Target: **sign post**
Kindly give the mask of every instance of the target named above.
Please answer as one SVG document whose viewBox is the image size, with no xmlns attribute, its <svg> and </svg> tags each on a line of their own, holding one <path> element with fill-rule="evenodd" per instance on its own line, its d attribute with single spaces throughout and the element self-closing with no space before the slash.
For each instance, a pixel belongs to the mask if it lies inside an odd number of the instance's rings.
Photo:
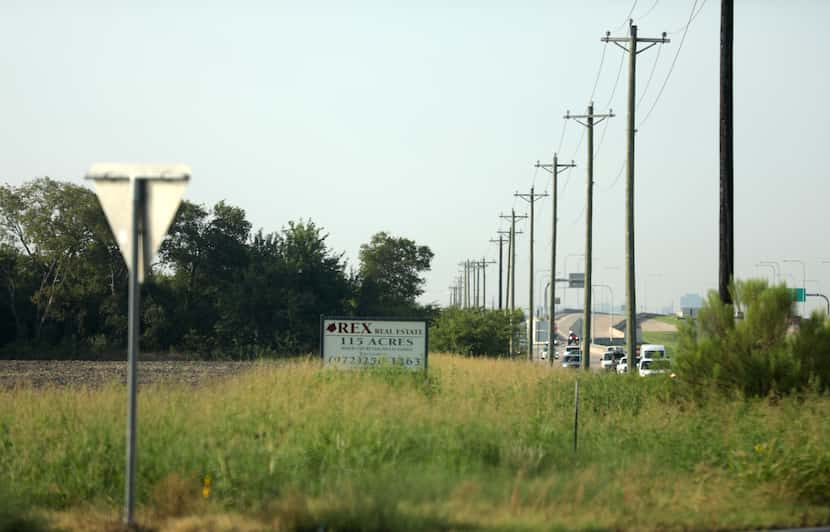
<svg viewBox="0 0 830 532">
<path fill-rule="evenodd" d="M 125 487 L 125 508 L 124 521 L 127 526 L 133 526 L 135 495 L 137 400 L 137 363 L 139 343 L 140 285 L 150 270 L 150 259 L 157 251 L 173 219 L 190 176 L 190 168 L 184 165 L 150 165 L 94 164 L 85 177 L 94 181 L 97 195 L 129 269 L 128 308 L 128 349 L 127 384 L 128 388 L 127 441 Z"/>
</svg>

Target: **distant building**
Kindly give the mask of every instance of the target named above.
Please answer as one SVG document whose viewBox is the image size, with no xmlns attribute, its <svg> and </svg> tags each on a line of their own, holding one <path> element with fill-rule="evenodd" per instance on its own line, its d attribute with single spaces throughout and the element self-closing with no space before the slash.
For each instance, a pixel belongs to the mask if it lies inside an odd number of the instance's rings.
<svg viewBox="0 0 830 532">
<path fill-rule="evenodd" d="M 678 318 L 682 319 L 684 318 L 697 316 L 697 310 L 703 306 L 703 298 L 697 294 L 690 293 L 685 295 L 680 298 L 680 309 L 677 313 Z"/>
</svg>

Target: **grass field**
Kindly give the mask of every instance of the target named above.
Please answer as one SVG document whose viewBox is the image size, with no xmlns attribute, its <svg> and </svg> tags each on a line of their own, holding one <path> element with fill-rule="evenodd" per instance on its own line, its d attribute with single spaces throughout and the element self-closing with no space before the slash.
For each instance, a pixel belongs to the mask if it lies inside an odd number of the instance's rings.
<svg viewBox="0 0 830 532">
<path fill-rule="evenodd" d="M 656 316 L 652 319 L 677 327 L 684 321 L 679 319 L 674 315 L 664 315 L 662 316 Z"/>
<path fill-rule="evenodd" d="M 431 355 L 429 376 L 383 372 L 340 372 L 320 369 L 318 361 L 255 365 L 252 370 L 200 386 L 167 382 L 142 387 L 139 400 L 138 518 L 141 525 L 154 530 L 465 530 L 738 529 L 830 523 L 830 398 L 818 396 L 731 402 L 714 396 L 703 402 L 684 399 L 673 380 L 553 371 L 544 364 Z M 51 528 L 87 530 L 116 529 L 123 498 L 125 392 L 121 384 L 98 387 L 22 387 L 0 390 L 0 530 Z M 574 380 L 580 381 L 579 448 L 573 452 Z"/>
</svg>

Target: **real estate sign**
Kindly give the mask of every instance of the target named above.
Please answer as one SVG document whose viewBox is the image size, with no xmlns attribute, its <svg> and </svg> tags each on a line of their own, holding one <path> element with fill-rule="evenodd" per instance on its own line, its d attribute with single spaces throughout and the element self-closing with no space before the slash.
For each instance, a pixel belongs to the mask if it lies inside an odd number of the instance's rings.
<svg viewBox="0 0 830 532">
<path fill-rule="evenodd" d="M 427 366 L 428 348 L 428 325 L 426 320 L 378 318 L 328 317 L 323 316 L 321 320 L 321 353 L 324 365 L 345 368 L 355 368 L 370 367 L 382 365 L 425 370 Z"/>
</svg>

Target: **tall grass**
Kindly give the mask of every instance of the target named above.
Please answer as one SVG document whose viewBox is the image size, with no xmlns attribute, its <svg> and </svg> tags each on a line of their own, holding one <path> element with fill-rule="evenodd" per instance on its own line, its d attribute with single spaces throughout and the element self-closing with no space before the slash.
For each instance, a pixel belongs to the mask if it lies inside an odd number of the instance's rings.
<svg viewBox="0 0 830 532">
<path fill-rule="evenodd" d="M 830 437 L 830 399 L 816 394 L 793 399 L 732 401 L 716 396 L 685 400 L 676 393 L 673 381 L 553 370 L 543 365 L 432 354 L 429 376 L 391 372 L 339 372 L 320 368 L 316 360 L 275 365 L 261 364 L 249 373 L 200 387 L 166 384 L 145 387 L 140 390 L 137 487 L 142 522 L 174 530 L 223 529 L 221 523 L 249 523 L 251 528 L 397 530 L 446 529 L 742 528 L 830 522 L 830 456 L 824 444 Z M 115 384 L 99 389 L 19 389 L 0 391 L 0 472 L 3 482 L 35 509 L 47 510 L 56 525 L 72 528 L 116 518 L 123 494 L 125 392 Z M 580 449 L 573 453 L 573 387 L 580 378 Z"/>
</svg>

